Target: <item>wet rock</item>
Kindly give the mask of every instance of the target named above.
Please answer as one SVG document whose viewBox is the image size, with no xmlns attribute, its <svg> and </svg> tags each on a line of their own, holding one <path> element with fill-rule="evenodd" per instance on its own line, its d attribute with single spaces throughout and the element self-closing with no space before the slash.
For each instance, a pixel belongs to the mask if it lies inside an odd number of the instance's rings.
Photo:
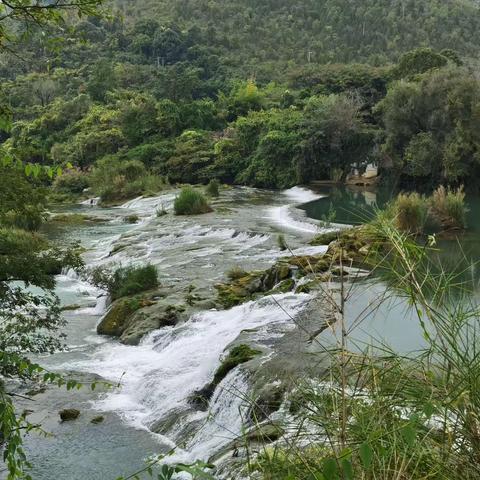
<svg viewBox="0 0 480 480">
<path fill-rule="evenodd" d="M 60 419 L 61 417 L 62 422 L 75 420 L 76 419 L 80 416 L 80 411 L 76 409 L 70 408 L 72 409 L 65 409 L 60 411 L 59 413 Z"/>
<path fill-rule="evenodd" d="M 222 306 L 226 308 L 230 308 L 250 300 L 254 294 L 263 291 L 264 287 L 262 281 L 263 272 L 251 272 L 233 280 L 228 284 L 220 284 L 216 286 L 218 293 L 218 299 Z"/>
<path fill-rule="evenodd" d="M 271 383 L 270 384 L 264 385 L 256 395 L 254 402 L 249 411 L 249 417 L 253 423 L 260 422 L 268 418 L 273 413 L 279 410 L 284 398 L 285 388 L 281 383 Z"/>
<path fill-rule="evenodd" d="M 275 292 L 282 293 L 286 293 L 293 290 L 295 287 L 295 282 L 292 278 L 281 281 L 279 284 L 277 284 L 274 290 Z"/>
<path fill-rule="evenodd" d="M 102 415 L 94 417 L 91 421 L 92 424 L 99 424 L 103 422 L 104 420 L 104 416 L 100 416 Z"/>
<path fill-rule="evenodd" d="M 377 238 L 372 238 L 367 225 L 354 228 L 341 232 L 336 240 L 330 243 L 327 251 L 325 257 L 330 259 L 332 263 L 338 265 L 341 263 L 348 266 L 368 266 L 369 262 L 369 257 L 378 249 L 382 247 Z"/>
<path fill-rule="evenodd" d="M 25 395 L 29 397 L 32 397 L 46 392 L 46 387 L 41 387 L 27 391 Z"/>
<path fill-rule="evenodd" d="M 70 305 L 66 305 L 61 307 L 61 311 L 73 311 L 78 309 L 82 307 L 78 304 L 72 304 Z"/>
<path fill-rule="evenodd" d="M 224 308 L 230 308 L 263 295 L 278 293 L 286 293 L 295 289 L 295 278 L 302 277 L 311 274 L 323 273 L 329 271 L 331 266 L 330 259 L 323 256 L 298 256 L 294 257 L 288 257 L 280 260 L 274 265 L 263 272 L 244 272 L 243 276 L 233 279 L 228 283 L 216 285 L 218 293 L 218 299 Z"/>
<path fill-rule="evenodd" d="M 201 389 L 196 391 L 190 396 L 189 401 L 190 405 L 195 408 L 202 411 L 206 410 L 208 408 L 208 404 L 216 388 L 232 369 L 251 360 L 256 356 L 261 353 L 259 350 L 255 350 L 246 344 L 241 344 L 232 348 L 227 355 L 222 361 L 215 373 L 212 381 Z"/>
<path fill-rule="evenodd" d="M 314 246 L 328 245 L 333 241 L 337 240 L 339 233 L 338 231 L 331 231 L 333 232 L 328 232 L 320 234 L 314 237 L 309 243 Z"/>
<path fill-rule="evenodd" d="M 244 435 L 244 440 L 248 442 L 269 443 L 273 442 L 277 440 L 283 436 L 285 432 L 281 425 L 276 422 L 268 422 L 270 423 L 261 424 L 256 426 Z"/>
<path fill-rule="evenodd" d="M 114 336 L 121 336 L 127 327 L 127 323 L 135 311 L 131 302 L 127 299 L 122 299 L 113 303 L 110 308 L 97 326 L 97 332 L 98 334 Z"/>
<path fill-rule="evenodd" d="M 143 309 L 137 312 L 129 319 L 125 328 L 120 337 L 120 341 L 125 344 L 132 345 L 137 345 L 146 334 L 152 331 L 163 327 L 174 326 L 178 323 L 182 315 L 185 311 L 185 307 L 182 305 L 160 304 L 156 304 L 154 308 L 147 309 Z"/>
</svg>

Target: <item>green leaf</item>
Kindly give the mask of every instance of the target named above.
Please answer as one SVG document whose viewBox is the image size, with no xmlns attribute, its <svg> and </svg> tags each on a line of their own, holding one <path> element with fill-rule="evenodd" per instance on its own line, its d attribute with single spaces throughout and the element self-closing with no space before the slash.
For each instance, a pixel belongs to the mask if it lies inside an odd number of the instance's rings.
<svg viewBox="0 0 480 480">
<path fill-rule="evenodd" d="M 424 405 L 423 410 L 424 414 L 429 418 L 432 416 L 435 411 L 435 408 L 433 404 L 429 402 L 428 402 Z"/>
<path fill-rule="evenodd" d="M 365 442 L 361 444 L 359 448 L 359 452 L 360 458 L 365 469 L 368 470 L 370 467 L 372 462 L 373 456 L 373 451 L 369 444 Z"/>
<path fill-rule="evenodd" d="M 325 478 L 325 480 L 334 480 L 338 479 L 338 468 L 337 461 L 333 458 L 328 458 L 323 461 L 322 471 Z"/>
<path fill-rule="evenodd" d="M 407 444 L 410 448 L 414 446 L 416 439 L 416 430 L 412 424 L 410 423 L 403 428 L 401 432 L 402 436 Z"/>
<path fill-rule="evenodd" d="M 346 480 L 353 480 L 354 478 L 354 472 L 352 464 L 350 460 L 345 458 L 341 460 L 341 464 L 343 472 L 343 478 Z"/>
</svg>

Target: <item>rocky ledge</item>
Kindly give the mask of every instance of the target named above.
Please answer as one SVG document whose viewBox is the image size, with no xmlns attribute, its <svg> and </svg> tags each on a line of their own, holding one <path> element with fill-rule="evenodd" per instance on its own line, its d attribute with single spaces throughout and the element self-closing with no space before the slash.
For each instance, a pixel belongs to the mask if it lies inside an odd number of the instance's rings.
<svg viewBox="0 0 480 480">
<path fill-rule="evenodd" d="M 269 270 L 246 272 L 239 270 L 230 273 L 230 282 L 216 285 L 218 293 L 218 301 L 225 309 L 265 295 L 294 291 L 298 293 L 308 293 L 322 282 L 330 280 L 336 277 L 352 275 L 353 269 L 369 268 L 371 264 L 372 242 L 367 229 L 360 227 L 334 233 L 330 233 L 317 237 L 312 241 L 312 245 L 329 245 L 326 253 L 319 255 L 313 255 L 291 256 L 279 259 Z"/>
</svg>

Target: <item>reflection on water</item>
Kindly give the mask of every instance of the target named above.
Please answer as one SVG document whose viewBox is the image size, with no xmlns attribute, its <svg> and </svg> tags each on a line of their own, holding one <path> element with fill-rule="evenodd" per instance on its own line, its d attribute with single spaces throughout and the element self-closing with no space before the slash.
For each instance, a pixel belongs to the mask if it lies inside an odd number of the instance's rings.
<svg viewBox="0 0 480 480">
<path fill-rule="evenodd" d="M 364 223 L 373 217 L 376 209 L 383 209 L 396 193 L 392 189 L 380 188 L 322 186 L 318 190 L 324 197 L 301 206 L 309 217 L 320 220 L 329 219 L 333 222 L 354 225 Z M 476 292 L 480 292 L 480 271 L 478 264 L 480 257 L 480 195 L 468 195 L 466 200 L 468 208 L 467 221 L 468 228 L 466 232 L 452 234 L 447 237 L 437 239 L 437 251 L 434 255 L 434 261 L 450 272 L 458 274 L 457 281 L 467 282 L 467 286 Z"/>
<path fill-rule="evenodd" d="M 356 283 L 346 306 L 346 320 L 349 327 L 350 348 L 361 351 L 368 345 L 388 345 L 396 351 L 405 354 L 423 348 L 425 343 L 419 321 L 407 300 L 386 288 L 387 279 L 378 271 L 373 278 Z M 468 212 L 467 219 L 468 231 L 455 233 L 447 237 L 438 236 L 436 247 L 428 257 L 424 269 L 438 275 L 441 268 L 450 278 L 450 282 L 456 285 L 448 299 L 456 304 L 467 302 L 480 303 L 480 271 L 478 264 L 480 257 L 480 196 L 469 195 L 467 199 Z M 308 216 L 320 220 L 330 219 L 336 223 L 353 224 L 361 224 L 371 219 L 377 209 L 383 209 L 394 195 L 394 191 L 386 189 L 370 189 L 342 187 L 323 187 L 318 190 L 325 197 L 301 206 Z M 389 300 L 379 301 L 384 295 L 388 295 Z M 335 212 L 335 218 L 331 219 L 331 212 Z M 328 337 L 330 332 L 326 332 L 323 337 Z"/>
<path fill-rule="evenodd" d="M 326 186 L 318 189 L 319 193 L 325 197 L 306 204 L 300 207 L 304 210 L 309 217 L 320 220 L 325 220 L 329 218 L 339 223 L 352 224 L 360 224 L 371 219 L 376 209 L 384 207 L 392 197 L 391 190 L 379 188 L 348 187 Z M 335 218 L 331 218 L 333 212 Z"/>
</svg>

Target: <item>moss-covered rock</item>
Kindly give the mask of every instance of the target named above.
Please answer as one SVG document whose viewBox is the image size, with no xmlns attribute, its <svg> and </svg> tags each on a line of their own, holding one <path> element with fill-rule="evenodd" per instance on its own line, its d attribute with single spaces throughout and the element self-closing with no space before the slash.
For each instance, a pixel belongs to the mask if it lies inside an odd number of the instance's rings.
<svg viewBox="0 0 480 480">
<path fill-rule="evenodd" d="M 310 245 L 317 246 L 328 245 L 333 241 L 337 240 L 338 236 L 339 236 L 340 232 L 336 231 L 330 231 L 332 232 L 328 232 L 320 234 L 316 236 L 310 241 Z"/>
<path fill-rule="evenodd" d="M 80 416 L 80 411 L 77 409 L 70 408 L 72 409 L 65 409 L 60 411 L 59 413 L 60 419 L 61 417 L 62 422 L 75 420 L 76 419 Z"/>
<path fill-rule="evenodd" d="M 244 344 L 240 344 L 232 348 L 227 355 L 222 361 L 220 365 L 215 372 L 213 380 L 201 389 L 194 392 L 189 398 L 189 402 L 195 409 L 204 410 L 208 407 L 208 403 L 213 394 L 215 389 L 228 374 L 228 373 L 239 365 L 243 364 L 253 359 L 257 355 L 261 353 L 260 351 L 253 349 L 249 346 Z"/>
<path fill-rule="evenodd" d="M 254 400 L 249 410 L 248 414 L 250 419 L 254 424 L 262 421 L 269 417 L 273 413 L 279 410 L 284 398 L 285 388 L 280 382 L 264 385 L 259 391 L 255 393 Z"/>
<path fill-rule="evenodd" d="M 372 236 L 368 225 L 348 229 L 341 232 L 336 240 L 330 243 L 327 251 L 324 257 L 329 259 L 332 265 L 336 265 L 357 266 L 368 267 L 372 262 L 375 251 L 381 248 L 381 242 Z"/>
<path fill-rule="evenodd" d="M 76 213 L 72 214 L 58 214 L 50 217 L 48 221 L 59 224 L 72 225 L 76 225 L 96 223 L 101 223 L 105 221 L 104 219 L 87 215 Z"/>
<path fill-rule="evenodd" d="M 180 314 L 185 311 L 185 307 L 182 305 L 161 304 L 159 305 L 155 304 L 155 307 L 150 309 L 143 309 L 136 312 L 129 318 L 121 335 L 120 339 L 122 343 L 130 345 L 137 345 L 145 334 L 157 329 L 164 327 L 173 326 L 177 324 L 180 318 Z"/>
<path fill-rule="evenodd" d="M 274 290 L 272 290 L 272 293 L 286 293 L 292 291 L 295 287 L 295 281 L 291 278 L 284 280 L 277 284 Z"/>
<path fill-rule="evenodd" d="M 261 353 L 260 351 L 253 349 L 250 346 L 243 344 L 233 347 L 226 357 L 225 357 L 216 371 L 214 376 L 213 383 L 217 385 L 226 377 L 229 372 L 239 365 L 247 362 L 253 359 L 257 355 Z"/>
<path fill-rule="evenodd" d="M 100 322 L 97 327 L 97 332 L 98 334 L 114 336 L 121 336 L 127 327 L 129 320 L 138 308 L 135 308 L 135 304 L 128 299 L 122 299 L 113 303 L 112 305 Z"/>
<path fill-rule="evenodd" d="M 72 304 L 68 305 L 65 305 L 61 307 L 61 311 L 73 311 L 81 308 L 82 307 L 78 304 Z"/>
<path fill-rule="evenodd" d="M 104 417 L 100 415 L 101 416 L 98 416 L 94 417 L 91 421 L 92 424 L 99 424 L 103 422 L 104 421 Z"/>
<path fill-rule="evenodd" d="M 255 293 L 263 291 L 263 287 L 262 280 L 263 272 L 254 272 L 246 273 L 227 284 L 220 284 L 216 286 L 218 293 L 218 299 L 222 306 L 226 308 L 230 308 L 245 302 L 251 299 Z"/>
</svg>

